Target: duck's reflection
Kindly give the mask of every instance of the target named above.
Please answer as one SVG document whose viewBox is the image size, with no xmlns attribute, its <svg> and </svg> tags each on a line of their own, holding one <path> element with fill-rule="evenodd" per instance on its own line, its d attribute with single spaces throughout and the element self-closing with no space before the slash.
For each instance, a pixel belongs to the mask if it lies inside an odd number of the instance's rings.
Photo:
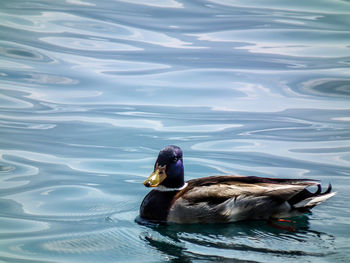
<svg viewBox="0 0 350 263">
<path fill-rule="evenodd" d="M 231 262 L 260 262 L 256 259 L 263 257 L 292 257 L 298 260 L 298 257 L 320 257 L 329 254 L 332 246 L 330 243 L 334 238 L 327 234 L 315 231 L 309 229 L 309 217 L 303 216 L 291 220 L 257 221 L 240 222 L 228 224 L 192 224 L 188 225 L 172 224 L 163 224 L 151 223 L 138 218 L 137 222 L 147 227 L 147 230 L 142 233 L 141 238 L 149 245 L 166 256 L 171 262 L 216 261 Z"/>
</svg>

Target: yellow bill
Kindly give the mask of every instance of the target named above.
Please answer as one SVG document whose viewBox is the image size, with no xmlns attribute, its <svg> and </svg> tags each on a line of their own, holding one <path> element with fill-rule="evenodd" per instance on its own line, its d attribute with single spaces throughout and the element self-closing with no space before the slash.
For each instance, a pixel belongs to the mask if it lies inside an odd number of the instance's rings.
<svg viewBox="0 0 350 263">
<path fill-rule="evenodd" d="M 143 184 L 147 187 L 155 187 L 162 183 L 167 176 L 165 170 L 166 172 L 166 166 L 160 167 L 156 163 L 156 168 L 154 172 L 145 180 Z"/>
</svg>

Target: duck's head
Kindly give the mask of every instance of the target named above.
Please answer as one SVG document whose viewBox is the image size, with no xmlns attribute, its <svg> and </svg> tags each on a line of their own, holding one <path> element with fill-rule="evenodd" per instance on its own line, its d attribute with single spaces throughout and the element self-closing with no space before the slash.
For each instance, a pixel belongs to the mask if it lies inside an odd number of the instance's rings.
<svg viewBox="0 0 350 263">
<path fill-rule="evenodd" d="M 184 171 L 182 155 L 182 150 L 177 146 L 171 145 L 163 148 L 159 153 L 158 157 L 154 166 L 154 170 L 152 174 L 148 178 L 148 179 L 143 182 L 146 187 L 156 187 L 161 185 L 168 188 L 176 188 L 184 186 Z"/>
</svg>

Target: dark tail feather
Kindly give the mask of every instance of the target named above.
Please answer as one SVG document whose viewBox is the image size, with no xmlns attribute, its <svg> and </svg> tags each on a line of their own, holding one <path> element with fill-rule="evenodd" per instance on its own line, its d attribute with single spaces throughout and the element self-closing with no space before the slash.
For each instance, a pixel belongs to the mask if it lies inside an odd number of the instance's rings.
<svg viewBox="0 0 350 263">
<path fill-rule="evenodd" d="M 317 184 L 317 191 L 314 193 L 311 192 L 307 189 L 303 189 L 302 191 L 295 195 L 290 199 L 287 201 L 293 206 L 295 204 L 300 202 L 301 201 L 311 197 L 320 195 L 322 191 L 322 188 L 320 184 Z"/>
<path fill-rule="evenodd" d="M 329 184 L 327 190 L 322 193 L 322 188 L 320 184 L 317 184 L 317 192 L 313 193 L 306 189 L 303 190 L 294 196 L 289 200 L 288 201 L 292 207 L 300 211 L 301 212 L 306 212 L 308 211 L 318 204 L 323 202 L 336 194 L 335 192 L 331 193 L 332 188 L 331 184 Z"/>
<path fill-rule="evenodd" d="M 323 193 L 326 194 L 330 193 L 332 189 L 332 186 L 333 185 L 329 184 L 327 190 Z"/>
<path fill-rule="evenodd" d="M 321 191 L 322 189 L 320 184 L 317 184 L 317 191 L 312 195 L 317 195 L 321 194 Z"/>
</svg>

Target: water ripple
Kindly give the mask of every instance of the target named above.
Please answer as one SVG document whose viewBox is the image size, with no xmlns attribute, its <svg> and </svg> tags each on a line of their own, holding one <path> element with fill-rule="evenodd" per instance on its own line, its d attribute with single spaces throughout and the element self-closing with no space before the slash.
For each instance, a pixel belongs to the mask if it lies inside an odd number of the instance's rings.
<svg viewBox="0 0 350 263">
<path fill-rule="evenodd" d="M 254 262 L 254 259 L 259 258 L 259 262 L 267 259 L 271 262 L 279 262 L 281 256 L 288 262 L 292 262 L 297 259 L 310 260 L 315 260 L 332 252 L 334 244 L 334 237 L 326 234 L 303 230 L 305 222 L 301 220 L 297 224 L 301 229 L 294 233 L 285 232 L 266 226 L 262 228 L 261 223 L 237 224 L 234 227 L 230 226 L 210 226 L 205 229 L 195 225 L 191 226 L 184 226 L 156 227 L 151 231 L 143 233 L 141 237 L 145 239 L 149 244 L 170 255 L 175 259 L 182 260 L 189 258 L 197 259 L 202 256 L 211 258 L 230 259 L 246 262 Z M 260 228 L 255 228 L 258 224 L 260 224 Z M 309 245 L 311 241 L 312 245 Z"/>
<path fill-rule="evenodd" d="M 221 0 L 189 1 L 171 0 L 111 1 L 69 0 L 59 2 L 43 0 L 29 1 L 1 1 L 0 52 L 0 183 L 0 261 L 9 262 L 206 262 L 213 261 L 236 262 L 287 262 L 304 261 L 345 262 L 349 254 L 348 238 L 349 220 L 350 131 L 349 88 L 349 3 L 345 1 L 311 0 L 302 4 L 297 2 Z M 275 228 L 262 221 L 215 226 L 151 226 L 134 222 L 142 199 L 148 192 L 141 183 L 152 171 L 159 149 L 169 144 L 182 146 L 187 179 L 220 174 L 237 174 L 288 178 L 308 177 L 331 183 L 338 194 L 293 225 L 296 231 L 290 232 Z"/>
</svg>

